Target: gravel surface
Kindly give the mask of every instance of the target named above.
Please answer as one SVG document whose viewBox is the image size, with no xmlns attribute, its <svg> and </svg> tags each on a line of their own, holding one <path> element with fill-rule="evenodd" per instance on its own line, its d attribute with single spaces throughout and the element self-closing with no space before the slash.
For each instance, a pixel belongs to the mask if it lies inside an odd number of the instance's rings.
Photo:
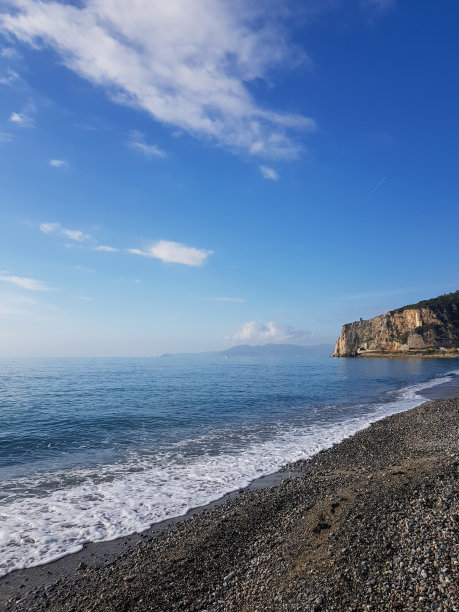
<svg viewBox="0 0 459 612">
<path fill-rule="evenodd" d="M 286 476 L 277 485 L 255 490 L 244 490 L 224 504 L 203 511 L 158 533 L 144 532 L 138 543 L 112 561 L 92 568 L 83 563 L 70 575 L 60 577 L 55 583 L 34 587 L 24 595 L 16 595 L 4 604 L 4 609 L 22 611 L 41 610 L 75 612 L 167 611 L 171 610 L 202 611 L 355 611 L 368 610 L 459 611 L 459 398 L 432 401 L 412 410 L 385 419 L 311 459 L 285 467 Z"/>
</svg>

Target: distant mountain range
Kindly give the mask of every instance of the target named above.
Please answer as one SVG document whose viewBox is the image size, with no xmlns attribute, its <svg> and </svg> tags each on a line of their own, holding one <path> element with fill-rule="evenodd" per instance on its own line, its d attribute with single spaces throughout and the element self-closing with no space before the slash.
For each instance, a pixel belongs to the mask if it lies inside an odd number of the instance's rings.
<svg viewBox="0 0 459 612">
<path fill-rule="evenodd" d="M 216 351 L 196 353 L 201 356 L 218 357 L 287 357 L 291 356 L 296 357 L 327 357 L 332 355 L 334 347 L 330 344 L 325 344 L 305 346 L 290 344 L 275 344 L 274 343 L 261 345 L 240 345 L 234 346 L 223 351 Z M 168 357 L 173 356 L 173 354 L 167 354 L 162 357 Z M 182 355 L 192 355 L 190 354 L 179 354 Z"/>
<path fill-rule="evenodd" d="M 240 345 L 234 346 L 220 353 L 224 355 L 233 356 L 321 356 L 330 356 L 333 351 L 333 345 L 325 344 L 306 346 L 302 346 L 291 344 L 275 344 L 274 343 L 261 345 Z"/>
</svg>

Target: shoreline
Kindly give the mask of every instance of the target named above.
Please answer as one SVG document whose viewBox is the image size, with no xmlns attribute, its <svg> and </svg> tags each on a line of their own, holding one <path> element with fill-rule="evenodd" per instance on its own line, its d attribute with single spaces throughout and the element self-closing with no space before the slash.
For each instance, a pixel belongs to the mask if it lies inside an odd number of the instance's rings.
<svg viewBox="0 0 459 612">
<path fill-rule="evenodd" d="M 31 589 L 51 584 L 61 577 L 74 574 L 79 565 L 83 563 L 89 567 L 97 567 L 101 564 L 111 563 L 118 555 L 130 550 L 146 537 L 155 536 L 167 529 L 200 513 L 221 505 L 243 492 L 276 485 L 286 478 L 299 475 L 299 471 L 294 467 L 315 456 L 284 463 L 273 472 L 267 473 L 218 497 L 198 506 L 190 507 L 185 513 L 160 520 L 139 531 L 116 537 L 110 540 L 88 541 L 78 550 L 66 553 L 54 559 L 25 568 L 14 570 L 0 577 L 0 611 L 2 603 L 14 596 L 22 596 Z M 449 398 L 459 394 L 459 374 L 450 373 L 451 380 L 416 391 L 420 403 L 427 399 Z M 332 447 L 370 426 L 371 422 L 375 422 L 387 417 L 379 415 L 375 417 L 375 421 L 370 421 L 359 430 L 347 434 L 339 440 L 330 443 Z M 327 450 L 331 446 L 326 446 L 320 452 Z"/>
<path fill-rule="evenodd" d="M 207 511 L 220 506 L 233 499 L 243 492 L 261 489 L 272 486 L 276 486 L 284 479 L 301 475 L 298 466 L 314 458 L 315 454 L 312 458 L 284 464 L 276 471 L 254 479 L 246 487 L 240 487 L 202 505 L 190 508 L 186 513 L 162 520 L 153 524 L 144 530 L 112 539 L 85 543 L 80 550 L 64 554 L 57 559 L 25 568 L 15 570 L 5 575 L 0 577 L 0 605 L 12 597 L 25 595 L 24 593 L 41 586 L 46 586 L 63 577 L 73 575 L 82 563 L 91 568 L 95 568 L 112 562 L 121 554 L 125 553 L 139 544 L 144 538 L 155 537 L 175 525 Z M 417 392 L 421 404 L 423 400 L 446 399 L 459 395 L 459 375 L 455 375 L 450 381 L 429 387 Z M 356 433 L 332 445 L 340 444 Z M 319 452 L 326 452 L 326 448 Z"/>
<path fill-rule="evenodd" d="M 106 542 L 88 543 L 82 550 L 47 564 L 13 572 L 0 579 L 0 605 L 3 601 L 7 610 L 51 609 L 60 610 L 58 601 L 66 592 L 70 602 L 73 594 L 78 601 L 78 591 L 89 578 L 114 572 L 120 572 L 119 583 L 125 587 L 132 582 L 124 579 L 132 575 L 127 568 L 131 557 L 136 557 L 140 550 L 158 548 L 162 551 L 159 556 L 164 555 L 164 542 L 171 540 L 170 547 L 178 549 L 183 547 L 184 531 L 209 531 L 208 523 L 213 524 L 213 531 L 218 526 L 217 532 L 222 528 L 222 514 L 233 506 L 245 506 L 249 516 L 264 499 L 277 496 L 277 491 L 303 488 L 307 479 L 312 492 L 316 487 L 316 480 L 321 480 L 320 465 L 325 457 L 339 457 L 345 447 L 355 445 L 358 438 L 372 437 L 375 430 L 386 427 L 393 421 L 408 419 L 405 415 L 411 415 L 430 405 L 434 408 L 440 402 L 453 402 L 453 424 L 459 421 L 458 412 L 459 400 L 436 400 L 407 411 L 386 417 L 331 448 L 320 452 L 311 459 L 297 462 L 286 466 L 277 472 L 253 481 L 247 488 L 235 491 L 207 505 L 190 510 L 187 514 L 155 524 L 144 532 Z M 439 397 L 459 395 L 459 384 L 454 377 L 453 381 L 428 389 Z M 163 601 L 161 606 L 144 609 L 180 609 Z M 118 608 L 100 606 L 93 609 L 108 610 Z M 53 598 L 57 598 L 55 607 L 48 608 Z M 209 609 L 240 609 L 236 607 L 218 607 Z M 231 525 L 231 520 L 226 517 L 223 522 Z M 36 607 L 30 607 L 32 600 L 37 603 Z M 316 505 L 321 498 L 318 494 L 315 499 Z M 420 399 L 428 395 L 425 389 Z M 15 604 L 11 598 L 21 598 Z M 74 610 L 85 609 L 77 606 Z M 141 610 L 145 608 L 132 607 Z"/>
<path fill-rule="evenodd" d="M 154 523 L 148 528 L 142 531 L 108 540 L 85 543 L 81 550 L 66 554 L 59 558 L 42 564 L 14 570 L 8 574 L 0 577 L 0 606 L 12 598 L 18 595 L 22 597 L 31 590 L 41 587 L 46 587 L 61 579 L 75 574 L 82 564 L 87 568 L 96 568 L 113 562 L 121 555 L 128 553 L 144 540 L 153 538 L 181 523 L 219 507 L 236 498 L 242 493 L 249 491 L 255 491 L 279 485 L 283 480 L 296 477 L 300 473 L 295 468 L 296 464 L 303 463 L 301 460 L 291 464 L 287 464 L 275 472 L 256 478 L 246 486 L 227 493 L 222 496 L 203 505 L 191 508 L 184 514 L 176 516 Z"/>
</svg>

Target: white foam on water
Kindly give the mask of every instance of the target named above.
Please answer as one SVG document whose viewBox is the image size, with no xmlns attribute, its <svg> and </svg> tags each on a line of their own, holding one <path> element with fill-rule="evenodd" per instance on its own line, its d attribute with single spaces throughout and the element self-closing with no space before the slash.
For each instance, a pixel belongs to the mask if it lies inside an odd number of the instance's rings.
<svg viewBox="0 0 459 612">
<path fill-rule="evenodd" d="M 253 443 L 236 454 L 205 454 L 187 463 L 182 462 L 172 452 L 164 453 L 152 463 L 152 457 L 134 455 L 127 463 L 103 466 L 96 469 L 75 469 L 52 475 L 52 479 L 63 482 L 61 487 L 46 493 L 46 476 L 17 479 L 10 495 L 0 509 L 0 576 L 13 570 L 46 563 L 81 549 L 85 543 L 110 540 L 147 529 L 151 525 L 167 518 L 183 515 L 189 510 L 217 499 L 229 492 L 246 486 L 255 479 L 274 472 L 287 463 L 309 458 L 321 450 L 328 448 L 388 415 L 408 410 L 425 401 L 417 392 L 452 380 L 449 375 L 428 382 L 410 386 L 399 392 L 394 400 L 375 406 L 368 406 L 368 415 L 345 419 L 341 422 L 294 428 L 283 427 L 272 440 Z M 37 493 L 24 498 L 14 492 L 34 487 Z M 459 370 L 448 374 L 459 374 Z"/>
</svg>

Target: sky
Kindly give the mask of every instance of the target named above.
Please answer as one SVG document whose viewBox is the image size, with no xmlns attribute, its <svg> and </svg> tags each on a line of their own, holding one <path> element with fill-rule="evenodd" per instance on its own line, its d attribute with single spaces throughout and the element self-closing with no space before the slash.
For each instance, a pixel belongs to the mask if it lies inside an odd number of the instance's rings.
<svg viewBox="0 0 459 612">
<path fill-rule="evenodd" d="M 218 350 L 237 344 L 289 343 L 304 344 L 334 343 L 343 323 L 382 314 L 393 308 L 458 289 L 459 107 L 459 5 L 456 1 L 348 0 L 83 0 L 76 1 L 0 0 L 0 357 L 103 356 L 153 356 L 161 353 Z"/>
</svg>

